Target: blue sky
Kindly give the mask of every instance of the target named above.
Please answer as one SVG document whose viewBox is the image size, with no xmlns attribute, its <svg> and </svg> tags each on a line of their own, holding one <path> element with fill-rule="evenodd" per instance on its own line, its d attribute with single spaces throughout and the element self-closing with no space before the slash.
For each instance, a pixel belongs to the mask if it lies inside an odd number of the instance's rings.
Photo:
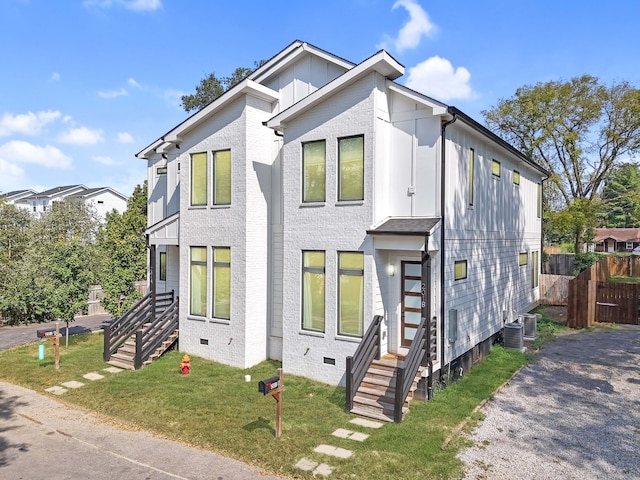
<svg viewBox="0 0 640 480">
<path fill-rule="evenodd" d="M 0 65 L 0 192 L 29 188 L 41 190 L 61 185 L 111 186 L 127 195 L 146 178 L 146 163 L 133 155 L 187 117 L 180 105 L 181 95 L 193 92 L 202 78 L 213 72 L 226 77 L 238 66 L 252 67 L 256 61 L 269 58 L 298 38 L 358 64 L 383 47 L 407 68 L 399 82 L 462 110 L 482 123 L 481 111 L 493 107 L 500 98 L 511 97 L 519 86 L 591 73 L 607 84 L 624 80 L 640 87 L 638 27 L 640 3 L 635 0 L 397 0 L 333 0 L 294 2 L 177 0 L 0 0 Z"/>
</svg>

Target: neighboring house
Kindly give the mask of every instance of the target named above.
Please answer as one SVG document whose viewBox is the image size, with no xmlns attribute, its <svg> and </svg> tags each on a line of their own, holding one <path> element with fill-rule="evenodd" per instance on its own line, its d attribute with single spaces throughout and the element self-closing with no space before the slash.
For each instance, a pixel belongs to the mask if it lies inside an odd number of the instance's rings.
<svg viewBox="0 0 640 480">
<path fill-rule="evenodd" d="M 599 252 L 631 252 L 635 247 L 640 246 L 640 228 L 609 228 L 603 227 L 594 229 L 594 238 L 589 250 Z"/>
<path fill-rule="evenodd" d="M 100 187 L 98 188 L 90 188 L 75 194 L 71 195 L 71 197 L 80 199 L 86 204 L 92 205 L 101 221 L 104 221 L 108 212 L 115 210 L 120 213 L 123 213 L 127 208 L 127 197 L 109 187 Z"/>
<path fill-rule="evenodd" d="M 4 194 L 0 194 L 0 198 L 1 198 L 8 204 L 14 204 L 19 201 L 23 198 L 30 196 L 36 193 L 36 191 L 31 189 L 26 189 L 24 190 L 18 190 L 9 192 Z"/>
<path fill-rule="evenodd" d="M 121 213 L 125 211 L 127 207 L 127 197 L 108 187 L 93 188 L 89 189 L 83 185 L 70 185 L 55 187 L 39 193 L 34 192 L 27 196 L 23 196 L 14 202 L 15 206 L 21 208 L 29 210 L 34 216 L 38 217 L 45 212 L 50 210 L 53 202 L 60 201 L 70 197 L 79 198 L 86 204 L 93 206 L 100 219 L 104 220 L 107 212 L 115 209 Z"/>
<path fill-rule="evenodd" d="M 332 384 L 345 384 L 345 358 L 353 354 L 376 314 L 382 316 L 382 353 L 406 353 L 422 317 L 433 321 L 436 336 L 433 373 L 460 358 L 472 358 L 499 333 L 505 321 L 536 306 L 539 297 L 538 276 L 540 266 L 542 181 L 548 176 L 546 171 L 462 112 L 395 82 L 405 68 L 383 50 L 357 65 L 304 42 L 295 41 L 244 80 L 135 155 L 148 161 L 149 207 L 147 232 L 151 249 L 150 282 L 156 292 L 176 290 L 181 298 L 179 316 L 180 350 L 245 369 L 267 358 L 282 360 L 284 371 Z"/>
</svg>

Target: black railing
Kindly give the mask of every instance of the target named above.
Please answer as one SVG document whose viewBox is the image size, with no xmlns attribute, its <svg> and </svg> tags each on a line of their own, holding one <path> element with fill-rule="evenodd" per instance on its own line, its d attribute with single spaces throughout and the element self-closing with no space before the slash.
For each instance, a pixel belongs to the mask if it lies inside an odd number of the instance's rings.
<svg viewBox="0 0 640 480">
<path fill-rule="evenodd" d="M 358 389 L 369 367 L 374 359 L 380 359 L 381 338 L 380 329 L 382 323 L 383 317 L 379 315 L 376 315 L 353 355 L 346 358 L 346 411 L 349 412 L 353 407 L 353 400 Z"/>
<path fill-rule="evenodd" d="M 403 415 L 402 409 L 420 367 L 425 358 L 428 348 L 428 334 L 429 324 L 426 317 L 423 316 L 420 324 L 413 339 L 408 353 L 401 365 L 396 368 L 396 380 L 394 406 L 394 422 L 401 423 Z"/>
<path fill-rule="evenodd" d="M 145 361 L 147 361 L 151 356 L 174 331 L 178 329 L 179 309 L 179 299 L 176 299 L 166 310 L 156 318 L 152 324 L 147 326 L 145 329 L 136 331 L 136 350 L 134 360 L 134 369 L 140 369 Z"/>
<path fill-rule="evenodd" d="M 156 294 L 155 300 L 150 292 L 137 302 L 123 315 L 109 324 L 104 326 L 104 339 L 103 360 L 108 363 L 111 357 L 134 333 L 152 320 L 156 313 L 161 313 L 166 306 L 173 304 L 174 292 L 169 292 Z"/>
</svg>

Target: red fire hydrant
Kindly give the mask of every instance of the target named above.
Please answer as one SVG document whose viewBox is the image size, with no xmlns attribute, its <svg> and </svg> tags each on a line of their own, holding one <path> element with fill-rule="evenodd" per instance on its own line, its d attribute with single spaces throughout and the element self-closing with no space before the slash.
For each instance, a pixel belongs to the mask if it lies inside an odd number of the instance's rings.
<svg viewBox="0 0 640 480">
<path fill-rule="evenodd" d="M 189 356 L 185 354 L 182 359 L 182 361 L 180 365 L 180 369 L 183 375 L 187 375 L 189 374 L 190 366 L 190 360 Z"/>
</svg>

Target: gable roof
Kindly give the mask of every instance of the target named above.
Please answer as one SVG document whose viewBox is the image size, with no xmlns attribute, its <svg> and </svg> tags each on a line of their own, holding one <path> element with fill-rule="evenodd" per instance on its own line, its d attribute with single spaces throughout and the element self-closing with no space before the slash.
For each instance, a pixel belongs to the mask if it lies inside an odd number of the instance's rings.
<svg viewBox="0 0 640 480">
<path fill-rule="evenodd" d="M 594 243 L 601 242 L 608 239 L 612 239 L 621 242 L 640 242 L 640 228 L 611 228 L 603 227 L 594 229 L 595 234 L 593 239 Z"/>
<path fill-rule="evenodd" d="M 38 193 L 34 190 L 32 189 L 25 189 L 21 190 L 17 190 L 1 194 L 0 193 L 0 198 L 11 199 L 15 197 L 25 196 L 32 195 Z"/>
<path fill-rule="evenodd" d="M 135 155 L 138 158 L 147 159 L 155 153 L 162 153 L 167 149 L 180 144 L 181 136 L 204 122 L 223 107 L 245 94 L 250 94 L 271 102 L 279 100 L 279 93 L 261 84 L 290 64 L 302 54 L 311 53 L 344 68 L 352 68 L 353 64 L 341 58 L 300 40 L 296 40 L 262 65 L 249 75 L 246 79 L 229 89 L 206 106 L 190 116 L 158 139 L 150 144 Z"/>
<path fill-rule="evenodd" d="M 86 189 L 80 192 L 70 195 L 71 197 L 82 198 L 86 198 L 91 197 L 104 192 L 109 192 L 118 197 L 124 200 L 127 200 L 127 197 L 119 192 L 109 187 L 99 187 L 97 188 L 92 188 Z"/>
<path fill-rule="evenodd" d="M 23 201 L 29 200 L 33 200 L 41 198 L 53 197 L 61 195 L 72 190 L 80 188 L 86 191 L 86 187 L 83 185 L 69 185 L 67 186 L 63 186 L 55 187 L 45 191 L 31 195 L 22 199 Z"/>
</svg>

